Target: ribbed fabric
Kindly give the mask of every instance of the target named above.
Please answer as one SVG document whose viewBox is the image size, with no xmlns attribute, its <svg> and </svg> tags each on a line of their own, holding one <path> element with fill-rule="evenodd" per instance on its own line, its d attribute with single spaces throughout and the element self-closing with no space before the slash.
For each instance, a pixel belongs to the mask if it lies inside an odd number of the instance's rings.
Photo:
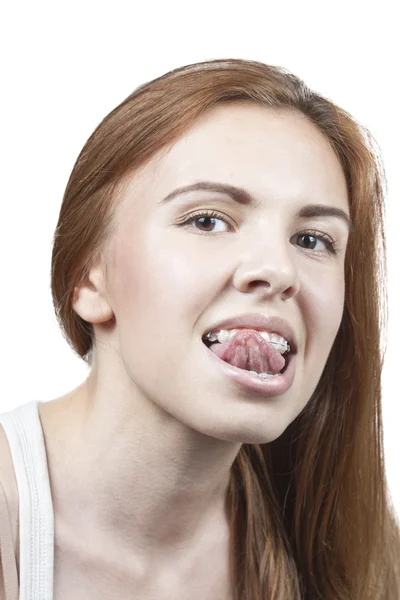
<svg viewBox="0 0 400 600">
<path fill-rule="evenodd" d="M 0 422 L 4 429 L 9 443 L 18 487 L 19 501 L 20 572 L 19 574 L 20 600 L 53 600 L 54 536 L 54 516 L 44 438 L 38 411 L 38 402 L 34 401 L 0 415 Z"/>
<path fill-rule="evenodd" d="M 19 596 L 19 587 L 17 566 L 14 551 L 14 547 L 10 517 L 7 501 L 3 486 L 0 480 L 0 562 L 3 578 L 3 587 L 0 586 L 0 593 L 4 587 L 5 596 L 5 600 L 18 600 Z"/>
</svg>

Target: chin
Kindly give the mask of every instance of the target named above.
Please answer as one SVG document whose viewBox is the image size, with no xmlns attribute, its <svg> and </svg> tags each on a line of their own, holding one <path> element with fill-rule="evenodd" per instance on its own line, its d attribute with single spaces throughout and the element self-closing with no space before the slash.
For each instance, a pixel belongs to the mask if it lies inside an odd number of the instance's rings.
<svg viewBox="0 0 400 600">
<path fill-rule="evenodd" d="M 204 430 L 201 432 L 208 436 L 225 442 L 237 444 L 264 444 L 272 442 L 280 437 L 284 432 L 289 424 L 288 422 L 286 426 L 268 426 L 268 421 L 266 420 L 263 428 L 259 420 L 254 425 L 254 427 L 248 424 L 241 427 L 239 422 L 231 423 L 225 427 L 221 426 L 218 430 L 206 431 Z"/>
</svg>

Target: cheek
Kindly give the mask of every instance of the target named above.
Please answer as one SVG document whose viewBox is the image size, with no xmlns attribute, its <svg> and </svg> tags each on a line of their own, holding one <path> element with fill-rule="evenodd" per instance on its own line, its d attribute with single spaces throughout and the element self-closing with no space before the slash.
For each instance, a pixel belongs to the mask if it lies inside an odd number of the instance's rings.
<svg viewBox="0 0 400 600">
<path fill-rule="evenodd" d="M 139 321 L 153 328 L 168 329 L 171 333 L 177 326 L 179 321 L 181 330 L 183 325 L 190 328 L 196 318 L 196 313 L 204 308 L 201 298 L 205 301 L 207 297 L 206 286 L 202 287 L 203 277 L 199 263 L 199 256 L 197 259 L 170 238 L 164 240 L 160 230 L 152 236 L 151 231 L 144 235 L 135 235 L 133 241 L 121 243 L 115 248 L 112 272 L 110 281 L 117 323 L 135 322 Z M 182 317 L 190 319 L 182 322 Z M 167 252 L 162 250 L 168 248 Z"/>
<path fill-rule="evenodd" d="M 326 276 L 314 279 L 308 291 L 308 296 L 310 300 L 307 310 L 308 314 L 308 319 L 311 329 L 309 333 L 312 339 L 318 340 L 318 344 L 322 352 L 321 357 L 327 357 L 333 344 L 339 328 L 343 316 L 345 291 L 344 278 L 343 274 L 334 275 L 326 271 Z"/>
<path fill-rule="evenodd" d="M 340 275 L 334 276 L 326 270 L 325 274 L 321 273 L 320 277 L 315 277 L 307 280 L 307 286 L 303 285 L 301 293 L 301 309 L 306 330 L 303 352 L 303 369 L 304 392 L 303 399 L 310 399 L 321 377 L 339 329 L 343 314 L 344 304 L 344 278 Z"/>
<path fill-rule="evenodd" d="M 166 386 L 167 379 L 172 384 L 171 373 L 191 370 L 190 364 L 185 363 L 186 357 L 190 361 L 191 354 L 188 349 L 192 344 L 200 346 L 201 342 L 194 334 L 196 324 L 209 299 L 210 290 L 200 284 L 201 280 L 193 256 L 168 242 L 168 252 L 159 251 L 163 246 L 161 236 L 158 236 L 158 244 L 152 242 L 151 238 L 139 240 L 135 238 L 134 242 L 119 244 L 114 253 L 113 266 L 109 283 L 116 320 L 116 343 L 130 377 L 150 393 L 154 393 L 158 386 Z"/>
<path fill-rule="evenodd" d="M 325 308 L 322 317 L 329 329 L 332 329 L 335 335 L 340 325 L 344 309 L 345 289 L 344 275 L 341 273 L 335 277 L 332 277 L 325 281 L 321 289 L 321 307 Z"/>
</svg>

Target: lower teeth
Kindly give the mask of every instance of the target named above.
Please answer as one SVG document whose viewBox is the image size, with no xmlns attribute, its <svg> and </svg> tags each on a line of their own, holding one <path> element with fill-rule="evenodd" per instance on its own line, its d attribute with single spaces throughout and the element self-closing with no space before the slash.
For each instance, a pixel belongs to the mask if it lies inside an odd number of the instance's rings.
<svg viewBox="0 0 400 600">
<path fill-rule="evenodd" d="M 249 373 L 258 377 L 262 379 L 266 379 L 280 375 L 280 373 L 273 374 L 265 373 L 258 373 L 255 371 L 249 371 Z"/>
</svg>

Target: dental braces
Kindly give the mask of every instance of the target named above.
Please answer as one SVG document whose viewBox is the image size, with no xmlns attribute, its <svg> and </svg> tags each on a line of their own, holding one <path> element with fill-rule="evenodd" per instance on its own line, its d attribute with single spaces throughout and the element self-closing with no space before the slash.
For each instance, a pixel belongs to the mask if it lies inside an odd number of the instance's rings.
<svg viewBox="0 0 400 600">
<path fill-rule="evenodd" d="M 213 342 L 219 341 L 218 340 L 218 334 L 214 332 L 208 332 L 205 337 L 208 341 Z M 267 340 L 269 344 L 277 345 L 281 345 L 279 342 Z M 290 351 L 290 345 L 291 344 L 287 343 L 287 351 L 284 353 L 289 353 Z"/>
</svg>

